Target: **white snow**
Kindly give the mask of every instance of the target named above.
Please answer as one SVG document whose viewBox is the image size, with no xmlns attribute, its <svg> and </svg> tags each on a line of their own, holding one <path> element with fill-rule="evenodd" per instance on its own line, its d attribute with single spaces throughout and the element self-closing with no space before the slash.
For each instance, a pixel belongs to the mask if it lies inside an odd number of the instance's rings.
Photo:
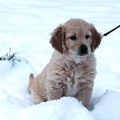
<svg viewBox="0 0 120 120">
<path fill-rule="evenodd" d="M 50 34 L 58 25 L 63 23 L 71 18 L 81 18 L 85 20 L 90 23 L 94 24 L 98 31 L 104 33 L 110 30 L 120 24 L 120 9 L 119 11 L 120 4 L 120 0 L 62 0 L 15 0 L 0 0 L 0 56 L 4 56 L 8 52 L 11 47 L 12 53 L 17 52 L 16 58 L 21 60 L 21 62 L 17 61 L 14 62 L 10 61 L 0 61 L 0 120 L 120 120 L 120 28 L 112 33 L 108 36 L 102 39 L 102 42 L 98 49 L 95 52 L 97 60 L 97 75 L 95 81 L 93 93 L 88 110 L 77 99 L 70 97 L 64 97 L 58 100 L 44 102 L 38 105 L 34 105 L 31 99 L 31 97 L 27 91 L 28 79 L 30 73 L 32 72 L 36 75 L 42 71 L 45 66 L 49 61 L 51 57 L 53 50 L 50 44 L 49 45 Z"/>
</svg>

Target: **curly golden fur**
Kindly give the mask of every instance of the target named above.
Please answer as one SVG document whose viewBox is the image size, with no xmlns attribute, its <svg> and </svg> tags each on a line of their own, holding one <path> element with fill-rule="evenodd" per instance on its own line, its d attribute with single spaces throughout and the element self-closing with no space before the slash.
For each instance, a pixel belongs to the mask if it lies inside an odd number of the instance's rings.
<svg viewBox="0 0 120 120">
<path fill-rule="evenodd" d="M 94 56 L 94 52 L 95 50 L 99 45 L 101 41 L 101 34 L 97 32 L 97 31 L 93 25 L 88 23 L 81 19 L 70 19 L 64 24 L 57 27 L 53 32 L 50 41 L 51 44 L 55 50 L 49 63 L 39 75 L 38 75 L 35 79 L 33 74 L 30 74 L 30 76 L 28 90 L 31 94 L 34 102 L 36 104 L 40 103 L 44 101 L 53 100 L 58 99 L 64 96 L 70 96 L 75 97 L 80 101 L 82 101 L 83 105 L 88 108 L 89 101 L 92 93 L 94 83 L 94 79 L 96 74 L 96 60 Z"/>
</svg>

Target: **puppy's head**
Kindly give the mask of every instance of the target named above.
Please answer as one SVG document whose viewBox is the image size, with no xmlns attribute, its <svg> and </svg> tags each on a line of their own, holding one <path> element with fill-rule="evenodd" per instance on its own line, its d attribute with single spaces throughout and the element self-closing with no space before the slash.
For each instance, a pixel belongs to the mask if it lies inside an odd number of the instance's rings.
<svg viewBox="0 0 120 120">
<path fill-rule="evenodd" d="M 67 54 L 75 56 L 80 57 L 84 57 L 88 55 L 96 49 L 99 45 L 101 41 L 101 34 L 97 32 L 97 31 L 94 26 L 88 23 L 83 20 L 79 19 L 71 19 L 68 21 L 63 25 L 58 26 L 53 32 L 52 35 L 50 42 L 54 48 L 58 51 L 63 54 L 64 52 L 64 54 L 69 53 Z"/>
</svg>

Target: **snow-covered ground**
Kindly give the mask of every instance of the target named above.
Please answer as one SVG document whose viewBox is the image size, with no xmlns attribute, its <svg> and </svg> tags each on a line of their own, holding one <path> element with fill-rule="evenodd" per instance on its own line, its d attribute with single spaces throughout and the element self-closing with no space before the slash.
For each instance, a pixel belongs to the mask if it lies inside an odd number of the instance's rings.
<svg viewBox="0 0 120 120">
<path fill-rule="evenodd" d="M 85 20 L 90 23 L 93 23 L 99 32 L 104 33 L 115 27 L 120 24 L 120 0 L 15 0 L 0 0 L 0 56 L 2 56 L 9 52 L 9 48 L 11 48 L 12 52 L 17 52 L 16 58 L 21 60 L 21 62 L 17 61 L 14 62 L 10 61 L 0 61 L 0 120 L 120 120 L 120 28 L 108 36 L 102 39 L 102 42 L 100 46 L 95 52 L 97 60 L 97 75 L 95 81 L 93 94 L 89 106 L 89 110 L 84 107 L 77 99 L 70 97 L 64 97 L 59 100 L 50 101 L 42 103 L 38 105 L 33 104 L 30 96 L 27 91 L 28 79 L 30 73 L 32 72 L 37 75 L 38 73 L 42 71 L 45 66 L 49 61 L 53 52 L 51 45 L 49 44 L 50 34 L 59 24 L 64 22 L 71 18 L 81 18 Z"/>
</svg>

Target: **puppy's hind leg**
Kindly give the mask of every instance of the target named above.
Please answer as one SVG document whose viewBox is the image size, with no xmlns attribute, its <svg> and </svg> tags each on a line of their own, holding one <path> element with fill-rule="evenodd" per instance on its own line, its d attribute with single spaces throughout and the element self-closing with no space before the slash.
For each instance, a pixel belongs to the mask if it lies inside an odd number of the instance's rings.
<svg viewBox="0 0 120 120">
<path fill-rule="evenodd" d="M 28 91 L 31 95 L 31 88 L 34 78 L 34 76 L 32 72 L 29 77 L 29 83 L 28 87 Z"/>
<path fill-rule="evenodd" d="M 32 96 L 33 102 L 36 104 L 38 104 L 45 101 L 45 99 L 41 94 L 41 92 L 37 85 L 37 81 L 35 79 L 33 74 L 31 73 L 29 77 L 29 80 L 28 91 Z"/>
<path fill-rule="evenodd" d="M 32 99 L 35 104 L 40 104 L 41 102 L 45 102 L 46 101 L 43 96 L 42 96 L 35 91 L 31 91 Z"/>
</svg>

